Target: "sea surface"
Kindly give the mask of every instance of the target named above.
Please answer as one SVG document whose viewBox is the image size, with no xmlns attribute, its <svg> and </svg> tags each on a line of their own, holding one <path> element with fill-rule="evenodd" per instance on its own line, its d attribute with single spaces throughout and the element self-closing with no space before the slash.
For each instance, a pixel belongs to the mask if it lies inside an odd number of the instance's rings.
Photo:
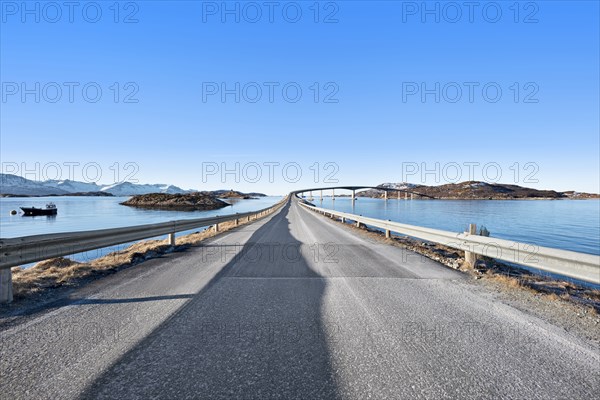
<svg viewBox="0 0 600 400">
<path fill-rule="evenodd" d="M 149 210 L 125 206 L 119 204 L 130 197 L 92 197 L 63 196 L 59 197 L 0 198 L 0 238 L 10 238 L 42 234 L 92 230 L 130 226 L 164 222 L 183 219 L 204 218 L 214 216 L 221 216 L 258 210 L 268 207 L 280 201 L 283 197 L 263 197 L 255 199 L 225 199 L 231 206 L 216 210 L 204 211 L 186 211 Z M 12 210 L 21 211 L 19 207 L 35 207 L 44 208 L 47 202 L 52 202 L 56 204 L 58 211 L 57 216 L 42 216 L 26 217 L 21 214 L 11 215 Z M 94 250 L 71 256 L 78 261 L 87 261 L 124 248 L 130 244 L 123 244 L 103 249 Z M 178 236 L 203 229 L 195 229 L 191 231 L 178 233 Z"/>
<path fill-rule="evenodd" d="M 494 237 L 591 254 L 600 255 L 600 200 L 410 200 L 358 198 L 354 205 L 349 198 L 336 198 L 334 202 L 330 197 L 325 197 L 322 202 L 317 198 L 313 199 L 314 204 L 321 207 L 414 225 L 464 233 L 469 223 L 475 223 L 478 227 L 485 226 Z M 0 198 L 0 237 L 8 238 L 51 233 L 78 231 L 119 227 L 240 213 L 261 209 L 277 203 L 283 197 L 265 197 L 253 200 L 227 200 L 232 206 L 217 210 L 188 212 L 140 209 L 119 205 L 129 197 L 42 197 L 38 198 Z M 58 215 L 53 217 L 45 216 L 25 217 L 20 214 L 10 216 L 10 210 L 18 210 L 22 206 L 44 207 L 50 200 L 57 205 Z M 72 256 L 80 262 L 99 257 L 112 251 L 125 248 L 128 243 Z M 182 235 L 192 231 L 178 233 Z"/>
<path fill-rule="evenodd" d="M 358 198 L 353 206 L 351 198 L 336 198 L 334 202 L 330 197 L 324 197 L 322 202 L 317 196 L 312 202 L 317 206 L 325 208 L 408 224 L 456 232 L 465 232 L 470 223 L 475 223 L 478 227 L 485 226 L 494 237 L 590 254 L 600 255 L 600 199 L 588 200 L 410 200 Z"/>
</svg>

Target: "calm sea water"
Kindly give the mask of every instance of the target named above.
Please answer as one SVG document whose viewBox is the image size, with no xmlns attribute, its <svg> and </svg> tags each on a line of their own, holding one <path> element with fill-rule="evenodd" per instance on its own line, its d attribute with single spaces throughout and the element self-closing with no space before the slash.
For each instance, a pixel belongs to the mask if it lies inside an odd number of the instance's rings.
<svg viewBox="0 0 600 400">
<path fill-rule="evenodd" d="M 159 210 L 147 210 L 119 205 L 129 197 L 40 197 L 38 198 L 0 198 L 0 237 L 8 238 L 42 234 L 112 228 L 163 222 L 181 219 L 203 218 L 213 216 L 220 216 L 253 211 L 268 207 L 278 202 L 283 197 L 264 197 L 256 199 L 240 200 L 227 200 L 232 206 L 210 211 L 192 211 L 188 212 Z M 28 207 L 33 206 L 43 208 L 49 202 L 55 202 L 59 213 L 55 216 L 44 216 L 26 217 L 21 214 L 15 215 L 10 215 L 11 210 L 20 211 L 19 207 L 23 206 Z M 124 244 L 73 255 L 72 259 L 79 261 L 86 261 L 108 254 L 109 252 L 125 248 L 129 244 Z M 202 229 L 196 229 L 192 231 L 178 233 L 179 236 Z"/>
<path fill-rule="evenodd" d="M 325 197 L 322 202 L 317 198 L 312 202 L 317 206 L 360 215 L 414 225 L 464 233 L 470 223 L 475 223 L 478 227 L 484 226 L 491 232 L 491 236 L 549 247 L 600 255 L 600 200 L 411 200 L 391 200 L 360 198 L 352 205 L 350 198 L 338 198 L 334 201 L 329 197 Z"/>
<path fill-rule="evenodd" d="M 359 198 L 353 206 L 349 198 L 338 198 L 334 201 L 327 197 L 321 202 L 315 198 L 314 203 L 318 206 L 392 221 L 458 232 L 464 232 L 469 223 L 485 226 L 495 237 L 574 251 L 600 255 L 600 200 L 512 200 L 508 201 L 480 200 L 390 200 Z M 0 198 L 0 237 L 7 238 L 40 234 L 110 228 L 161 222 L 179 219 L 200 218 L 218 215 L 226 215 L 256 210 L 275 204 L 282 197 L 267 197 L 254 200 L 235 200 L 232 206 L 217 210 L 188 212 L 143 210 L 120 205 L 127 197 L 51 197 L 47 198 Z M 10 210 L 19 210 L 19 206 L 31 206 L 44 207 L 51 200 L 58 206 L 58 215 L 54 217 L 24 217 L 20 215 L 10 216 Z M 128 246 L 125 244 L 73 256 L 78 261 L 89 260 Z"/>
</svg>

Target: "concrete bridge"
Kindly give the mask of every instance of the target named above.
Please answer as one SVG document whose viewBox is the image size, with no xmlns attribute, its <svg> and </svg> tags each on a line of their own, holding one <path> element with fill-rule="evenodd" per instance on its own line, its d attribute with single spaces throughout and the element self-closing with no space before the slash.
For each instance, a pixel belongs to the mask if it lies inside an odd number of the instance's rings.
<svg viewBox="0 0 600 400">
<path fill-rule="evenodd" d="M 313 192 L 319 192 L 320 199 L 323 200 L 323 193 L 331 192 L 332 197 L 335 201 L 335 190 L 346 190 L 352 192 L 351 197 L 353 202 L 356 198 L 356 191 L 364 189 L 376 189 L 384 192 L 384 197 L 387 201 L 389 193 L 396 193 L 399 200 L 402 193 L 405 199 L 413 199 L 416 197 L 422 198 L 435 199 L 435 197 L 431 196 L 408 189 L 387 188 L 379 186 L 335 186 L 333 187 L 329 187 L 306 189 L 300 191 L 292 192 L 298 195 L 302 195 L 309 192 L 309 198 L 313 200 Z"/>
<path fill-rule="evenodd" d="M 417 254 L 373 238 L 304 207 L 294 195 L 279 209 L 261 214 L 257 221 L 232 229 L 191 248 L 150 260 L 66 293 L 44 307 L 21 312 L 5 306 L 0 324 L 0 394 L 2 398 L 73 399 L 155 398 L 160 399 L 308 399 L 513 398 L 536 399 L 592 398 L 600 391 L 598 346 L 520 308 L 458 272 Z M 132 235 L 132 231 L 119 231 L 119 235 Z"/>
</svg>

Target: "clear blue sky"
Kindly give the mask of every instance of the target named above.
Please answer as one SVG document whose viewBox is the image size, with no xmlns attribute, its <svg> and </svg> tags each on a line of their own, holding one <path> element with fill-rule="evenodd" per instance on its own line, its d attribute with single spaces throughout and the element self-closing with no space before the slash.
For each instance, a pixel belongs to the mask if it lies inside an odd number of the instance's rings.
<svg viewBox="0 0 600 400">
<path fill-rule="evenodd" d="M 83 166 L 96 163 L 86 169 L 87 179 L 108 183 L 125 178 L 130 171 L 140 183 L 171 183 L 186 188 L 208 189 L 229 188 L 278 194 L 299 187 L 331 184 L 324 180 L 329 172 L 342 184 L 375 184 L 406 179 L 416 183 L 437 184 L 472 178 L 556 190 L 600 191 L 599 62 L 599 3 L 595 1 L 564 1 L 514 2 L 476 2 L 472 10 L 457 2 L 420 2 L 320 2 L 317 15 L 314 2 L 278 2 L 271 10 L 265 2 L 227 2 L 228 14 L 220 2 L 137 1 L 119 3 L 118 15 L 112 1 L 80 2 L 72 9 L 43 2 L 1 2 L 1 158 L 4 173 L 18 168 L 18 174 L 33 178 L 70 177 L 65 163 L 76 162 L 73 178 L 82 179 Z M 239 184 L 234 173 L 221 177 L 221 167 L 233 169 L 239 164 Z M 232 92 L 221 98 L 221 83 Z M 293 184 L 298 166 L 303 178 Z M 256 164 L 261 166 L 262 178 L 256 179 Z M 294 103 L 298 86 L 303 95 Z M 103 94 L 95 103 L 97 87 Z M 269 162 L 274 175 L 269 183 Z M 281 171 L 288 163 L 287 178 Z M 236 81 L 240 101 L 236 103 Z M 103 175 L 96 179 L 97 166 Z M 124 168 L 129 161 L 137 167 Z M 321 173 L 315 177 L 316 162 Z"/>
</svg>

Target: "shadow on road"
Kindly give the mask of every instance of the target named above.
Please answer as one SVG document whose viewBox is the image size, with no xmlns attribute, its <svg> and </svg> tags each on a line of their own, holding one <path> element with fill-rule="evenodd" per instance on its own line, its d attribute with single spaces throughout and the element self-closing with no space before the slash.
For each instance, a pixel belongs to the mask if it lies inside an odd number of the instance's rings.
<svg viewBox="0 0 600 400">
<path fill-rule="evenodd" d="M 73 299 L 69 305 L 82 305 L 105 304 L 133 303 L 154 301 L 169 300 L 179 299 L 192 298 L 196 295 L 193 294 L 183 294 L 179 295 L 154 296 L 135 298 L 113 299 Z"/>
<path fill-rule="evenodd" d="M 321 308 L 326 282 L 310 266 L 302 254 L 292 262 L 282 254 L 282 250 L 291 247 L 300 248 L 301 243 L 291 235 L 288 216 L 290 203 L 255 232 L 242 250 L 255 255 L 251 257 L 239 257 L 229 261 L 213 279 L 180 310 L 116 362 L 82 394 L 82 398 L 241 398 L 246 399 L 339 398 L 330 359 L 327 338 L 329 328 L 322 323 Z M 214 257 L 222 256 L 213 250 Z M 263 249 L 256 253 L 256 245 Z"/>
</svg>

